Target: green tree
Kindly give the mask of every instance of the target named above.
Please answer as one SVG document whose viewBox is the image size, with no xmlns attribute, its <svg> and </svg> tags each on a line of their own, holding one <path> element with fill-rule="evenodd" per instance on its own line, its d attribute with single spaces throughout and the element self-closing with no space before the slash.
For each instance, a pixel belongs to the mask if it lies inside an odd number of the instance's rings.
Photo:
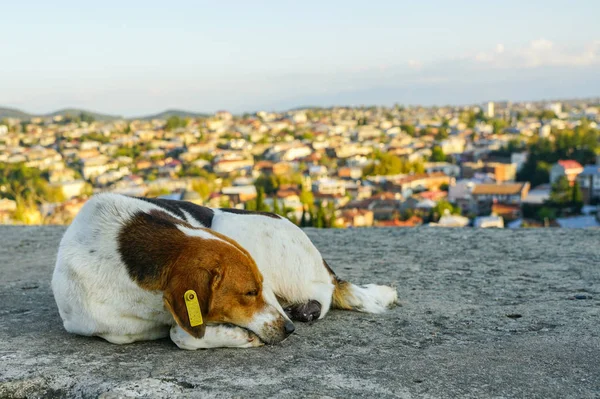
<svg viewBox="0 0 600 399">
<path fill-rule="evenodd" d="M 49 185 L 39 169 L 28 167 L 23 164 L 16 164 L 0 163 L 0 191 L 4 197 L 15 200 L 22 197 L 23 202 L 28 203 L 32 201 L 35 203 L 50 202 L 58 202 L 63 199 L 59 191 L 55 188 Z"/>
<path fill-rule="evenodd" d="M 321 201 L 319 201 L 317 207 L 316 216 L 313 225 L 313 227 L 319 228 L 323 228 L 326 227 L 326 221 L 325 212 Z"/>
<path fill-rule="evenodd" d="M 544 206 L 538 210 L 537 215 L 538 219 L 542 221 L 548 220 L 548 221 L 556 219 L 556 211 L 553 207 Z"/>
<path fill-rule="evenodd" d="M 460 214 L 461 212 L 460 207 L 452 205 L 451 203 L 446 200 L 440 200 L 432 210 L 432 219 L 437 222 L 447 211 L 451 214 Z"/>
<path fill-rule="evenodd" d="M 425 172 L 425 166 L 423 162 L 421 161 L 416 161 L 412 163 L 408 163 L 407 168 L 408 166 L 408 170 L 403 173 L 410 173 L 421 174 Z"/>
<path fill-rule="evenodd" d="M 264 198 L 265 194 L 263 189 L 259 188 L 258 190 L 257 188 L 256 207 L 256 211 L 268 211 L 268 207 L 267 206 L 264 202 Z"/>
<path fill-rule="evenodd" d="M 369 165 L 364 168 L 363 173 L 365 175 L 390 175 L 402 173 L 403 167 L 403 161 L 398 157 L 392 154 L 380 152 L 376 154 L 376 162 Z"/>
<path fill-rule="evenodd" d="M 95 119 L 92 114 L 90 114 L 85 112 L 81 112 L 79 116 L 79 118 L 81 122 L 85 122 L 90 124 L 94 122 L 95 120 Z"/>
<path fill-rule="evenodd" d="M 314 203 L 314 197 L 311 191 L 306 190 L 302 190 L 301 194 L 300 195 L 300 200 L 303 205 L 310 207 L 312 207 Z"/>
<path fill-rule="evenodd" d="M 440 146 L 434 146 L 432 149 L 432 154 L 430 158 L 430 161 L 435 162 L 443 162 L 446 160 L 446 156 Z"/>
<path fill-rule="evenodd" d="M 256 186 L 257 190 L 261 189 L 265 194 L 270 195 L 274 195 L 278 190 L 280 186 L 280 182 L 276 176 L 272 175 L 267 175 L 261 174 L 255 181 L 254 185 Z"/>
<path fill-rule="evenodd" d="M 168 118 L 165 127 L 166 130 L 174 130 L 181 127 L 186 127 L 187 125 L 187 120 L 183 119 L 178 116 L 175 115 Z"/>
<path fill-rule="evenodd" d="M 401 126 L 401 130 L 405 132 L 409 135 L 413 137 L 416 135 L 414 134 L 416 134 L 414 125 L 408 124 L 402 124 Z"/>
<path fill-rule="evenodd" d="M 584 203 L 582 194 L 579 183 L 578 181 L 575 181 L 571 191 L 571 206 L 573 207 L 573 211 L 578 214 L 580 214 Z"/>
<path fill-rule="evenodd" d="M 309 213 L 307 212 L 306 205 L 303 209 L 300 222 L 300 227 L 308 227 L 310 224 L 309 217 Z"/>
<path fill-rule="evenodd" d="M 507 122 L 505 120 L 501 119 L 492 119 L 490 122 L 493 128 L 493 132 L 494 134 L 498 134 L 502 133 L 507 126 Z"/>
<path fill-rule="evenodd" d="M 89 183 L 85 182 L 84 186 L 81 191 L 81 196 L 86 197 L 86 198 L 92 196 L 93 194 L 93 186 Z"/>
<path fill-rule="evenodd" d="M 336 216 L 335 205 L 333 201 L 329 201 L 327 205 L 326 226 L 326 227 L 330 228 L 334 228 L 337 227 L 336 224 Z"/>
<path fill-rule="evenodd" d="M 438 127 L 438 131 L 435 136 L 435 140 L 437 141 L 441 141 L 448 138 L 449 137 L 448 128 L 443 126 Z"/>
<path fill-rule="evenodd" d="M 557 117 L 557 116 L 554 111 L 550 110 L 543 110 L 539 115 L 539 119 L 542 120 L 556 119 Z"/>
<path fill-rule="evenodd" d="M 201 180 L 197 180 L 193 182 L 192 181 L 191 188 L 203 199 L 201 200 L 206 201 L 209 197 L 212 192 L 212 188 L 208 181 L 203 179 Z"/>
<path fill-rule="evenodd" d="M 374 175 L 392 175 L 406 173 L 424 173 L 424 166 L 422 162 L 417 162 L 411 163 L 395 155 L 388 153 L 376 152 L 374 155 L 374 161 L 363 169 L 363 175 L 367 176 Z"/>
<path fill-rule="evenodd" d="M 557 208 L 562 209 L 566 208 L 570 204 L 573 197 L 573 191 L 566 177 L 562 176 L 552 185 L 549 202 L 553 205 L 552 206 Z"/>
<path fill-rule="evenodd" d="M 279 202 L 276 196 L 273 199 L 273 213 L 284 216 L 282 213 L 281 209 L 279 205 Z"/>
<path fill-rule="evenodd" d="M 61 203 L 65 201 L 65 197 L 62 188 L 54 186 L 48 186 L 46 190 L 45 197 L 44 199 L 49 202 L 54 203 Z"/>
</svg>

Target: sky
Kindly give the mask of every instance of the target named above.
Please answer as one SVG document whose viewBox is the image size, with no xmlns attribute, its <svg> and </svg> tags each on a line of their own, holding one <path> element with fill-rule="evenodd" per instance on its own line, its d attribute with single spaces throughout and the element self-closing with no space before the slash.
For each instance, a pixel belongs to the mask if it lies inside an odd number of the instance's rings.
<svg viewBox="0 0 600 399">
<path fill-rule="evenodd" d="M 0 18 L 0 105 L 35 113 L 47 113 L 61 108 L 74 107 L 130 117 L 174 108 L 200 112 L 227 110 L 235 113 L 286 109 L 305 106 L 416 104 L 429 105 L 466 104 L 505 100 L 516 101 L 600 96 L 600 1 L 508 0 L 498 1 L 432 0 L 419 2 L 399 0 L 343 1 L 160 1 L 70 1 L 22 0 L 3 3 Z"/>
</svg>

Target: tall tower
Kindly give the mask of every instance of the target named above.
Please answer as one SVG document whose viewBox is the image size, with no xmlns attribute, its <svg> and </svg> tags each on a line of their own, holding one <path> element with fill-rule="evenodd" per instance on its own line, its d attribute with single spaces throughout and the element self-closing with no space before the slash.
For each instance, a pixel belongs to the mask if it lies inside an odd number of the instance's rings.
<svg viewBox="0 0 600 399">
<path fill-rule="evenodd" d="M 491 102 L 491 101 L 487 103 L 487 111 L 486 116 L 489 118 L 493 118 L 495 114 L 494 106 L 494 102 Z"/>
</svg>

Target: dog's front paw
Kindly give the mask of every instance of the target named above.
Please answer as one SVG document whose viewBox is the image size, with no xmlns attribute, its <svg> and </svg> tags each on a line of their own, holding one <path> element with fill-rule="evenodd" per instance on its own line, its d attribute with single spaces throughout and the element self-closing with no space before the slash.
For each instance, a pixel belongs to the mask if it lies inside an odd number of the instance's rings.
<svg viewBox="0 0 600 399">
<path fill-rule="evenodd" d="M 245 348 L 256 347 L 263 346 L 264 344 L 257 335 L 250 331 L 244 329 L 237 326 L 218 326 L 219 334 L 224 334 L 228 339 L 231 344 L 226 346 Z"/>
<path fill-rule="evenodd" d="M 214 348 L 224 347 L 243 348 L 258 347 L 264 345 L 260 338 L 253 333 L 249 331 L 236 326 L 219 325 L 206 327 L 205 335 L 201 338 L 196 338 L 190 335 L 178 325 L 174 325 L 171 329 L 170 334 L 171 339 L 180 349 L 190 350 Z"/>
</svg>

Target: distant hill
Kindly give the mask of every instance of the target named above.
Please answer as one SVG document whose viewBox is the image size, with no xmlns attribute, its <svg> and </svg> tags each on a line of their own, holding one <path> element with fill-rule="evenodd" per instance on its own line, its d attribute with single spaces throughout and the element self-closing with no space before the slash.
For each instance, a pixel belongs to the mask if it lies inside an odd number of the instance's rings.
<svg viewBox="0 0 600 399">
<path fill-rule="evenodd" d="M 61 109 L 51 113 L 45 114 L 32 114 L 16 109 L 5 107 L 0 107 L 0 120 L 4 118 L 15 118 L 23 120 L 29 120 L 34 117 L 49 118 L 60 115 L 78 116 L 82 113 L 90 115 L 97 121 L 105 121 L 121 119 L 127 119 L 132 120 L 137 119 L 141 120 L 162 119 L 167 119 L 173 116 L 177 116 L 181 118 L 202 118 L 210 116 L 210 114 L 174 109 L 166 110 L 156 114 L 148 115 L 132 118 L 123 118 L 122 116 L 105 114 L 99 113 L 92 111 L 76 108 L 69 108 Z"/>
<path fill-rule="evenodd" d="M 210 116 L 210 114 L 204 113 L 200 113 L 182 110 L 172 109 L 170 110 L 166 110 L 162 112 L 155 114 L 133 118 L 129 118 L 132 119 L 148 120 L 155 119 L 167 119 L 173 116 L 177 116 L 181 118 L 204 118 Z"/>
<path fill-rule="evenodd" d="M 123 119 L 122 116 L 103 114 L 91 111 L 75 108 L 62 109 L 48 114 L 31 114 L 17 109 L 0 107 L 0 119 L 7 118 L 17 118 L 23 120 L 29 120 L 34 117 L 49 118 L 60 115 L 65 116 L 65 115 L 78 116 L 82 113 L 90 115 L 96 120 L 101 121 L 106 121 L 110 120 Z"/>
<path fill-rule="evenodd" d="M 17 109 L 0 107 L 0 119 L 7 118 L 29 119 L 33 116 L 32 115 Z"/>
<path fill-rule="evenodd" d="M 121 119 L 124 117 L 116 115 L 103 114 L 92 111 L 85 110 L 76 108 L 65 108 L 67 109 L 62 109 L 46 115 L 41 116 L 52 117 L 59 115 L 67 115 L 76 116 L 84 113 L 92 116 L 95 120 L 102 121 Z"/>
</svg>

